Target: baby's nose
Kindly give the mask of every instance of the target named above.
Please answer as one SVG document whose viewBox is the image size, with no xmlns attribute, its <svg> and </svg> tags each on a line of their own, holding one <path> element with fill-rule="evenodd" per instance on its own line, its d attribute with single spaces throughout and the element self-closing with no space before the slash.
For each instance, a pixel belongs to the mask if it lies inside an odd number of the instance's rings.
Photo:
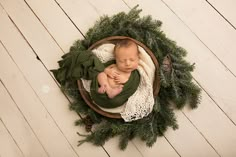
<svg viewBox="0 0 236 157">
<path fill-rule="evenodd" d="M 125 63 L 127 67 L 128 66 L 130 65 L 130 61 L 128 60 L 127 59 Z"/>
</svg>

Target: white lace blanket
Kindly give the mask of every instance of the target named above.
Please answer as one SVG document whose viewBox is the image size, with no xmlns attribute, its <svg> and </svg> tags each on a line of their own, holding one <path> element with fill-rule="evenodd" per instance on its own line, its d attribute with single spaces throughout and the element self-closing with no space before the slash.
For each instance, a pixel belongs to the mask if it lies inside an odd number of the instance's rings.
<svg viewBox="0 0 236 157">
<path fill-rule="evenodd" d="M 118 112 L 120 113 L 122 118 L 127 122 L 129 122 L 135 120 L 140 119 L 146 116 L 152 111 L 154 103 L 153 90 L 152 84 L 153 84 L 155 72 L 155 67 L 150 57 L 142 47 L 139 47 L 140 55 L 140 59 L 138 69 L 139 72 L 141 77 L 140 79 L 140 83 L 136 91 L 128 100 L 123 106 L 116 108 L 112 109 L 108 109 L 100 108 L 108 112 Z M 114 59 L 113 51 L 114 47 L 114 44 L 104 44 L 93 50 L 91 51 L 104 63 Z M 90 87 L 91 81 L 86 80 L 82 80 L 84 87 L 86 91 L 90 92 Z"/>
</svg>

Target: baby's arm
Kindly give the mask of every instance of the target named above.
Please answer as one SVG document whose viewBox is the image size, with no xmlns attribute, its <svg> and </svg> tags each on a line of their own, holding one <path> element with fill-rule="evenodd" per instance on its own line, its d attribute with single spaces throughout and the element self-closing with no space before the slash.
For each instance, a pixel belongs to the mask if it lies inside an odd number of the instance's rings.
<svg viewBox="0 0 236 157">
<path fill-rule="evenodd" d="M 104 72 L 111 78 L 113 78 L 113 79 L 119 75 L 119 74 L 114 68 L 117 66 L 114 64 L 111 65 L 105 68 Z"/>
</svg>

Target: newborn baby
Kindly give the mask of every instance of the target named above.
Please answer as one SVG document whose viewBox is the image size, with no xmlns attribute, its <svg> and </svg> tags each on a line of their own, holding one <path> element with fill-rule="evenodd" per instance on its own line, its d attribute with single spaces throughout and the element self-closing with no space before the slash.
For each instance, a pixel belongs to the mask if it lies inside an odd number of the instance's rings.
<svg viewBox="0 0 236 157">
<path fill-rule="evenodd" d="M 100 87 L 98 88 L 98 92 L 101 93 L 105 93 L 107 94 L 109 98 L 113 98 L 121 92 L 124 84 L 128 81 L 131 74 L 133 70 L 137 69 L 139 61 L 139 53 L 137 44 L 131 40 L 127 39 L 124 39 L 117 43 L 114 48 L 114 54 L 116 62 L 116 64 L 113 64 L 105 68 L 104 72 L 99 73 L 97 77 Z"/>
</svg>

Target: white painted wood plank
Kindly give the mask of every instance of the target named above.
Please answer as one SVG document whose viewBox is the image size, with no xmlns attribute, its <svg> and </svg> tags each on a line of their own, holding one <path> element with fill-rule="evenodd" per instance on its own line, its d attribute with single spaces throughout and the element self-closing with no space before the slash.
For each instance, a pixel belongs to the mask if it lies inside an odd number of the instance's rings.
<svg viewBox="0 0 236 157">
<path fill-rule="evenodd" d="M 212 156 L 217 157 L 219 156 L 215 151 L 207 142 L 191 123 L 183 114 L 182 112 L 178 111 L 175 112 L 179 126 L 179 129 L 178 129 L 174 131 L 169 129 L 168 131 L 167 129 L 166 137 L 168 140 L 181 156 L 186 157 L 197 157 L 202 156 L 207 157 L 209 156 L 214 157 Z"/>
<path fill-rule="evenodd" d="M 144 157 L 175 157 L 179 157 L 179 155 L 177 153 L 170 145 L 164 137 L 158 137 L 156 142 L 151 148 L 147 147 L 145 143 L 139 139 L 134 139 L 133 141 L 136 147 L 137 147 Z"/>
<path fill-rule="evenodd" d="M 92 156 L 96 153 L 96 156 L 105 156 L 107 155 L 101 147 L 96 147 L 89 144 L 85 144 L 77 148 L 77 141 L 81 138 L 75 133 L 78 131 L 82 133 L 84 129 L 74 126 L 74 121 L 79 118 L 75 112 L 69 111 L 68 106 L 69 103 L 57 85 L 49 74 L 49 73 L 40 62 L 36 60 L 32 51 L 20 34 L 13 25 L 7 17 L 3 15 L 1 19 L 4 23 L 0 30 L 0 40 L 4 43 L 13 59 L 17 64 L 21 71 L 27 79 L 31 86 L 34 90 L 33 93 L 37 94 L 37 96 L 46 108 L 55 121 L 65 137 L 66 137 L 68 141 L 73 148 L 73 150 L 77 152 L 80 156 Z M 87 151 L 91 149 L 94 151 Z"/>
<path fill-rule="evenodd" d="M 100 16 L 107 15 L 113 15 L 118 13 L 122 11 L 126 11 L 125 12 L 129 11 L 129 8 L 128 7 L 123 1 L 119 0 L 101 0 L 99 1 L 87 0 L 91 6 L 95 9 Z"/>
<path fill-rule="evenodd" d="M 0 116 L 5 125 L 9 131 L 22 152 L 23 152 L 23 156 L 28 157 L 33 157 L 31 156 L 40 157 L 47 157 L 48 155 L 46 151 L 44 149 L 40 142 L 37 138 L 34 133 L 31 129 L 21 112 L 17 107 L 17 105 L 7 92 L 5 88 L 1 82 L 0 87 L 0 95 L 1 99 L 0 108 Z M 0 53 L 6 53 L 5 49 L 3 47 L 1 43 L 0 45 Z M 3 65 L 1 64 L 1 66 L 5 66 Z"/>
<path fill-rule="evenodd" d="M 70 47 L 74 42 L 76 40 L 80 38 L 82 38 L 82 36 L 78 30 L 77 29 L 58 5 L 54 0 L 26 0 L 26 1 L 33 11 L 37 16 L 46 28 L 64 51 L 64 52 L 68 52 Z"/>
<path fill-rule="evenodd" d="M 69 0 L 71 1 L 65 0 L 56 0 L 58 3 L 72 20 L 84 35 L 88 30 L 89 28 L 93 26 L 94 22 L 99 19 L 99 15 L 97 11 L 85 0 Z"/>
<path fill-rule="evenodd" d="M 120 138 L 117 137 L 113 138 L 106 142 L 104 146 L 107 151 L 108 152 L 110 157 L 129 157 L 133 156 L 142 157 L 142 155 L 137 149 L 131 142 L 129 142 L 127 147 L 124 151 L 120 150 L 119 145 L 119 139 Z"/>
<path fill-rule="evenodd" d="M 0 52 L 0 63 L 5 66 L 0 66 L 0 75 L 3 82 L 11 94 L 18 107 L 22 112 L 32 128 L 40 141 L 50 156 L 56 156 L 60 157 L 69 156 L 75 157 L 77 156 L 62 133 L 57 126 L 51 116 L 47 111 L 44 106 L 44 105 L 32 89 L 32 88 L 28 83 L 8 54 L 5 52 Z M 7 71 L 6 69 L 7 66 Z"/>
<path fill-rule="evenodd" d="M 213 8 L 216 8 L 220 13 L 221 14 L 236 28 L 236 1 L 234 0 L 223 0 L 225 1 L 219 0 L 208 0 L 209 3 L 215 7 Z"/>
<path fill-rule="evenodd" d="M 163 23 L 163 30 L 167 35 L 167 36 L 176 41 L 180 45 L 184 47 L 189 52 L 187 58 L 188 61 L 196 63 L 196 69 L 193 74 L 195 78 L 206 90 L 210 92 L 211 96 L 213 91 L 215 95 L 214 95 L 213 99 L 225 99 L 230 98 L 227 105 L 232 105 L 229 107 L 233 107 L 235 103 L 235 99 L 233 95 L 235 88 L 235 79 L 230 72 L 225 69 L 217 59 L 192 33 L 164 4 L 160 1 L 150 2 L 143 3 L 142 1 L 135 1 L 135 2 L 126 0 L 132 7 L 138 3 L 139 3 L 141 8 L 143 8 L 143 15 L 152 15 L 156 19 L 160 19 Z M 186 109 L 184 112 L 197 128 L 206 138 L 217 151 L 220 155 L 221 154 L 225 155 L 234 151 L 230 150 L 226 147 L 232 148 L 232 144 L 235 140 L 235 136 L 236 135 L 232 136 L 232 130 L 234 133 L 235 127 L 230 121 L 223 113 L 213 102 L 209 103 L 210 98 L 208 98 L 204 92 L 203 95 L 202 104 L 199 105 L 198 109 L 194 111 L 190 111 L 186 112 Z M 235 109 L 231 108 L 229 111 L 235 114 Z M 225 104 L 221 101 L 217 104 L 221 106 Z M 219 148 L 219 144 L 221 146 L 225 145 L 225 147 Z M 224 84 L 223 88 L 218 84 Z M 212 124 L 215 126 L 211 129 Z M 211 125 L 207 125 L 206 123 L 211 124 Z M 226 138 L 223 141 L 222 138 Z M 180 124 L 180 129 L 182 126 Z M 223 148 L 226 150 L 221 150 Z M 178 28 L 178 31 L 175 29 Z"/>
<path fill-rule="evenodd" d="M 236 77 L 236 68 L 235 64 L 236 52 L 235 54 L 236 48 L 236 30 L 224 20 L 206 1 L 202 0 L 193 1 L 185 0 L 179 0 L 178 2 L 173 0 L 163 0 L 180 18 L 200 39 L 214 53 L 228 68 Z"/>
<path fill-rule="evenodd" d="M 203 92 L 202 98 L 202 102 L 200 107 L 192 112 L 185 108 L 184 112 L 199 130 L 199 131 L 203 133 L 204 135 L 214 147 L 218 153 L 222 156 L 229 157 L 234 157 L 236 154 L 235 144 L 236 142 L 236 127 L 232 125 L 231 121 L 225 116 L 222 116 L 222 113 L 220 109 L 215 105 L 213 100 L 209 98 L 205 92 Z"/>
<path fill-rule="evenodd" d="M 0 156 L 9 157 L 23 157 L 23 155 L 21 151 L 14 141 L 14 140 L 1 120 L 0 121 L 0 140 L 1 138 L 0 143 Z M 2 87 L 1 82 L 0 84 L 0 91 L 1 89 L 0 94 L 1 94 L 3 88 Z"/>
<path fill-rule="evenodd" d="M 0 0 L 1 5 L 2 5 L 11 18 L 20 30 L 24 35 L 24 36 L 29 43 L 34 49 L 37 54 L 41 60 L 49 60 L 45 64 L 46 67 L 50 67 L 52 69 L 58 67 L 57 62 L 60 58 L 58 54 L 63 55 L 63 52 L 43 26 L 40 22 L 34 15 L 32 12 L 25 3 L 24 1 L 20 0 Z M 37 53 L 40 52 L 42 53 Z"/>
<path fill-rule="evenodd" d="M 236 56 L 236 31 L 231 28 L 226 22 L 219 17 L 214 11 L 208 11 L 212 9 L 204 2 L 196 1 L 192 3 L 182 0 L 180 4 L 184 4 L 189 7 L 177 6 L 179 5 L 175 3 L 171 3 L 170 6 L 192 30 L 204 43 L 209 48 L 223 61 L 225 65 L 231 64 L 233 68 L 236 68 L 234 59 Z M 200 74 L 195 77 L 201 77 L 201 84 L 207 91 L 210 95 L 224 111 L 232 120 L 236 125 L 236 111 L 235 100 L 236 80 L 235 75 L 231 76 L 227 68 L 222 66 L 218 66 L 216 61 L 211 61 L 216 58 L 208 56 L 208 57 L 204 59 L 199 50 L 198 52 L 194 53 L 195 57 L 199 62 L 198 67 L 203 66 Z M 189 42 L 187 46 L 194 45 Z M 223 88 L 219 84 L 219 83 L 224 85 Z M 165 1 L 169 4 L 169 0 Z M 196 51 L 192 49 L 189 51 Z M 229 69 L 233 71 L 231 67 Z M 207 54 L 204 55 L 207 56 Z"/>
</svg>

